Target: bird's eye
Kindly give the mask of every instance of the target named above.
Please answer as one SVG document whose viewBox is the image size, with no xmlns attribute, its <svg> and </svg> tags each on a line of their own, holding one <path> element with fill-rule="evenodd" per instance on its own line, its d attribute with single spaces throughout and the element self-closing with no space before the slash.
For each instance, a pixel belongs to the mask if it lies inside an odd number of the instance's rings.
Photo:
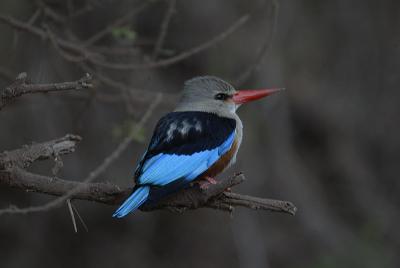
<svg viewBox="0 0 400 268">
<path fill-rule="evenodd" d="M 223 93 L 219 93 L 215 95 L 215 99 L 218 100 L 225 100 L 230 96 L 228 95 Z"/>
</svg>

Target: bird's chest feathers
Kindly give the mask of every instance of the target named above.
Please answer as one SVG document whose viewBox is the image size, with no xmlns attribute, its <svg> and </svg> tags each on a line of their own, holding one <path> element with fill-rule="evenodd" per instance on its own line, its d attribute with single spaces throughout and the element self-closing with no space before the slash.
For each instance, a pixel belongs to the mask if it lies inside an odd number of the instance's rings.
<svg viewBox="0 0 400 268">
<path fill-rule="evenodd" d="M 238 151 L 240 144 L 240 142 L 236 136 L 234 141 L 232 144 L 231 148 L 223 155 L 206 171 L 200 176 L 198 177 L 206 177 L 204 176 L 214 177 L 225 170 L 226 169 L 233 164 L 236 160 L 236 155 Z"/>
<path fill-rule="evenodd" d="M 236 156 L 241 144 L 243 136 L 243 126 L 242 122 L 238 116 L 236 118 L 236 126 L 235 131 L 236 137 L 235 141 L 237 144 L 237 148 L 234 154 L 231 162 L 230 165 L 235 163 L 236 161 Z"/>
<path fill-rule="evenodd" d="M 243 135 L 243 126 L 241 120 L 238 118 L 236 119 L 235 138 L 229 151 L 228 151 L 215 163 L 205 172 L 200 177 L 208 176 L 213 177 L 217 175 L 222 172 L 236 162 L 236 159 L 237 153 L 241 144 Z"/>
</svg>

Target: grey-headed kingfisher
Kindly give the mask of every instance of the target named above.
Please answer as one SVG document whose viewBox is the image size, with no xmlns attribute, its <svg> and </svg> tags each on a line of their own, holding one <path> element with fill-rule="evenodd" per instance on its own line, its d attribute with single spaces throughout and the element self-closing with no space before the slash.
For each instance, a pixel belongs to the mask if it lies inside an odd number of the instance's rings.
<svg viewBox="0 0 400 268">
<path fill-rule="evenodd" d="M 236 111 L 242 104 L 268 96 L 279 91 L 281 89 L 237 90 L 231 85 L 221 79 L 211 76 L 204 76 L 194 78 L 185 82 L 182 96 L 175 110 L 165 115 L 158 121 L 148 147 L 137 167 L 134 176 L 136 185 L 132 193 L 112 216 L 120 218 L 135 210 L 146 202 L 156 201 L 164 196 L 187 186 L 194 181 L 207 183 L 216 183 L 214 177 L 236 162 L 236 156 L 242 140 L 243 132 L 243 125 Z"/>
</svg>

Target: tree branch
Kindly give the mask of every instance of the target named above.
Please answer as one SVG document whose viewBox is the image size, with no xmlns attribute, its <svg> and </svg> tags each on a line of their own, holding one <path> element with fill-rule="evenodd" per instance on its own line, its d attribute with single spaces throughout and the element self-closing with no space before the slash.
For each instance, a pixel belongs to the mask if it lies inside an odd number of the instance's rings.
<svg viewBox="0 0 400 268">
<path fill-rule="evenodd" d="M 115 205 L 130 193 L 131 189 L 122 189 L 117 186 L 105 183 L 88 183 L 66 180 L 54 177 L 50 177 L 29 172 L 18 167 L 13 167 L 6 170 L 0 170 L 0 185 L 20 189 L 26 191 L 46 194 L 56 196 L 63 196 L 74 189 L 79 188 L 79 190 L 70 196 L 70 199 L 87 200 L 111 205 Z"/>
<path fill-rule="evenodd" d="M 61 138 L 46 142 L 37 144 L 27 145 L 20 149 L 15 150 L 8 152 L 7 151 L 0 154 L 0 170 L 9 168 L 15 166 L 22 168 L 26 168 L 30 166 L 34 161 L 39 160 L 43 160 L 74 152 L 77 144 L 81 140 L 81 136 L 71 135 L 73 134 L 68 134 Z"/>
<path fill-rule="evenodd" d="M 43 159 L 47 159 L 58 154 L 66 154 L 74 151 L 76 145 L 80 138 L 73 135 L 67 135 L 62 138 L 43 143 L 26 146 L 20 149 L 0 154 L 0 185 L 19 189 L 27 191 L 47 194 L 57 196 L 68 197 L 68 199 L 75 199 L 92 201 L 112 205 L 118 204 L 126 198 L 131 192 L 132 188 L 123 188 L 107 183 L 96 183 L 88 181 L 82 182 L 73 181 L 31 173 L 23 169 L 27 167 L 34 161 Z M 294 215 L 296 211 L 296 207 L 291 202 L 276 200 L 259 198 L 230 192 L 225 192 L 227 188 L 230 188 L 241 183 L 245 180 L 244 175 L 240 173 L 228 178 L 223 178 L 218 184 L 212 185 L 204 190 L 195 185 L 168 196 L 156 203 L 150 203 L 142 206 L 141 210 L 146 211 L 150 211 L 160 209 L 166 209 L 176 211 L 183 211 L 189 209 L 195 209 L 203 207 L 233 211 L 234 207 L 239 206 L 257 210 L 259 209 L 286 213 Z M 0 215 L 18 210 L 19 213 L 25 213 L 35 211 L 45 211 L 45 209 L 39 210 L 39 207 L 20 209 L 13 207 L 4 210 L 0 210 Z"/>
<path fill-rule="evenodd" d="M 76 81 L 68 82 L 57 83 L 41 84 L 31 84 L 27 82 L 27 73 L 20 73 L 12 84 L 1 91 L 0 92 L 0 110 L 14 99 L 21 96 L 25 94 L 44 93 L 56 91 L 76 90 L 80 90 L 92 87 L 91 81 L 92 77 L 88 74 Z"/>
<path fill-rule="evenodd" d="M 190 209 L 196 209 L 204 207 L 233 211 L 234 207 L 244 207 L 256 210 L 264 210 L 287 213 L 294 215 L 297 209 L 292 203 L 285 201 L 261 198 L 229 192 L 225 192 L 225 189 L 241 183 L 245 180 L 243 174 L 238 174 L 232 177 L 220 180 L 218 184 L 211 185 L 205 191 L 196 186 L 196 185 L 173 194 L 162 200 L 153 204 L 147 204 L 141 207 L 141 211 L 150 211 L 164 209 L 181 212 Z M 25 191 L 41 193 L 56 196 L 63 196 L 72 190 L 77 188 L 80 189 L 73 194 L 68 198 L 73 199 L 91 201 L 111 205 L 116 205 L 123 201 L 131 192 L 133 188 L 123 188 L 107 183 L 84 183 L 45 176 L 28 172 L 18 167 L 14 167 L 6 170 L 0 170 L 0 185 L 20 189 Z"/>
</svg>

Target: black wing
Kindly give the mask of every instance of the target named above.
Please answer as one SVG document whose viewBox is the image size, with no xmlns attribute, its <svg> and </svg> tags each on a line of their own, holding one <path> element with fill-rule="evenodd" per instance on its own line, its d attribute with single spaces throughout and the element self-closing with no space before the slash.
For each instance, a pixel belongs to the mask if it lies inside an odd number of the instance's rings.
<svg viewBox="0 0 400 268">
<path fill-rule="evenodd" d="M 174 155 L 191 155 L 194 153 L 213 149 L 224 143 L 236 128 L 236 120 L 229 118 L 221 117 L 213 113 L 190 111 L 186 112 L 175 112 L 169 113 L 160 119 L 156 126 L 147 151 L 140 162 L 135 172 L 135 178 L 139 177 L 141 173 L 143 165 L 152 157 L 161 153 Z"/>
</svg>

